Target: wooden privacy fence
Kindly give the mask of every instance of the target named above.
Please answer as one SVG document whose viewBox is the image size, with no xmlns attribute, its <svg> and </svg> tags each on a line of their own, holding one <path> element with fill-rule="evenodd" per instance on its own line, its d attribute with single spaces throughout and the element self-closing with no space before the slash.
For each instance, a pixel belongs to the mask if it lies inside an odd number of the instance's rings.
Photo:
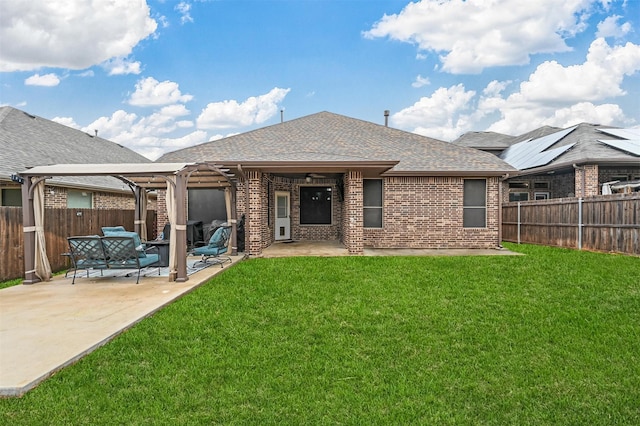
<svg viewBox="0 0 640 426">
<path fill-rule="evenodd" d="M 504 203 L 502 210 L 502 240 L 511 242 L 539 244 L 606 252 L 615 252 L 640 255 L 640 193 L 587 197 L 583 199 L 577 198 L 567 198 L 533 201 Z"/>
<path fill-rule="evenodd" d="M 122 225 L 128 230 L 133 231 L 135 214 L 134 210 L 72 209 L 45 209 L 45 233 L 47 254 L 53 271 L 57 271 L 68 267 L 67 260 L 62 254 L 68 252 L 67 237 L 82 235 L 102 235 L 101 226 L 109 226 Z M 0 281 L 16 278 L 24 277 L 23 218 L 21 207 L 0 207 Z M 146 220 L 148 238 L 153 239 L 155 235 L 156 212 L 149 209 Z"/>
</svg>

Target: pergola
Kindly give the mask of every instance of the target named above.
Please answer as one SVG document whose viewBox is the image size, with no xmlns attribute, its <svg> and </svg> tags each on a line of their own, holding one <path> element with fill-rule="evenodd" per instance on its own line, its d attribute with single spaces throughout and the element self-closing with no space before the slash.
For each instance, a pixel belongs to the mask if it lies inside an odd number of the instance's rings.
<svg viewBox="0 0 640 426">
<path fill-rule="evenodd" d="M 146 195 L 148 190 L 166 190 L 167 210 L 171 227 L 169 258 L 169 281 L 187 282 L 187 215 L 186 210 L 187 188 L 211 188 L 224 189 L 228 221 L 232 225 L 231 242 L 231 255 L 237 254 L 236 230 L 236 179 L 229 169 L 218 164 L 206 163 L 136 163 L 104 164 L 60 164 L 34 167 L 18 174 L 24 181 L 22 187 L 25 278 L 23 283 L 28 284 L 50 280 L 51 270 L 45 248 L 44 217 L 44 187 L 46 179 L 61 176 L 112 176 L 125 182 L 133 191 L 136 201 L 134 231 L 143 236 L 146 231 Z"/>
</svg>

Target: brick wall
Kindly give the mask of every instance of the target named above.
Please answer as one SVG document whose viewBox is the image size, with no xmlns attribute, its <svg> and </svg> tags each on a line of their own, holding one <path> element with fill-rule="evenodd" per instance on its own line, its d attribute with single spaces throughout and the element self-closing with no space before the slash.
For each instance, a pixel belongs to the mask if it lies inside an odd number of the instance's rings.
<svg viewBox="0 0 640 426">
<path fill-rule="evenodd" d="M 350 254 L 362 254 L 365 243 L 365 233 L 363 229 L 363 177 L 362 172 L 356 171 L 351 171 L 345 175 L 344 191 L 345 193 L 345 214 L 343 220 L 343 243 Z"/>
<path fill-rule="evenodd" d="M 351 254 L 362 254 L 364 247 L 416 248 L 493 248 L 499 244 L 499 209 L 498 178 L 487 179 L 487 226 L 483 228 L 462 228 L 464 178 L 441 177 L 397 177 L 384 179 L 383 188 L 384 206 L 383 229 L 363 229 L 363 177 L 360 171 L 352 171 L 344 175 L 344 181 L 329 179 L 316 179 L 310 184 L 303 179 L 292 179 L 265 174 L 258 171 L 245 171 L 247 182 L 240 182 L 237 187 L 237 211 L 239 216 L 248 213 L 245 224 L 245 248 L 252 255 L 260 255 L 264 249 L 274 242 L 275 210 L 274 191 L 288 191 L 291 195 L 291 238 L 295 240 L 341 240 Z M 332 225 L 299 225 L 299 187 L 308 186 L 331 186 L 333 193 Z M 158 198 L 160 205 L 158 220 L 162 220 L 164 212 L 164 191 L 160 191 Z M 247 187 L 250 197 L 245 196 Z"/>
<path fill-rule="evenodd" d="M 575 197 L 583 197 L 597 195 L 601 192 L 598 183 L 598 165 L 593 164 L 589 165 L 585 165 L 575 169 Z"/>
<path fill-rule="evenodd" d="M 464 179 L 455 177 L 395 177 L 384 179 L 383 188 L 384 205 L 383 218 L 383 229 L 365 228 L 363 232 L 364 246 L 376 248 L 492 248 L 498 246 L 499 212 L 498 178 L 487 179 L 487 224 L 485 228 L 463 228 L 463 197 Z"/>
</svg>

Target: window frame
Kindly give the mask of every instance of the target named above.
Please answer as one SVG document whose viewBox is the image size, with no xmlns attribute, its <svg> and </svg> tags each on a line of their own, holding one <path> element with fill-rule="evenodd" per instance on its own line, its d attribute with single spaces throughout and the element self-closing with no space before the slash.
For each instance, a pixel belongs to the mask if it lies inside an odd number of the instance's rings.
<svg viewBox="0 0 640 426">
<path fill-rule="evenodd" d="M 80 209 L 93 209 L 94 203 L 93 197 L 94 193 L 90 191 L 81 190 L 67 189 L 67 208 Z M 79 199 L 83 199 L 83 197 L 88 197 L 89 203 L 89 207 L 85 206 L 70 205 L 70 201 L 78 199 L 76 197 L 72 197 L 71 194 L 81 194 Z"/>
<path fill-rule="evenodd" d="M 14 188 L 9 187 L 5 188 L 0 188 L 0 206 L 7 207 L 22 207 L 22 192 L 20 188 Z M 18 204 L 7 204 L 7 200 L 11 201 L 15 200 Z M 9 191 L 13 194 L 9 197 Z M 16 193 L 18 197 L 15 198 Z"/>
<path fill-rule="evenodd" d="M 463 221 L 463 228 L 487 228 L 487 195 L 488 187 L 486 178 L 477 178 L 473 179 L 463 179 L 463 213 L 462 217 Z M 467 204 L 469 197 L 466 196 L 468 191 L 467 184 L 469 182 L 484 182 L 483 205 Z M 483 226 L 476 225 L 474 221 L 471 225 L 466 222 L 473 219 L 467 217 L 467 213 L 471 211 L 479 211 L 481 210 L 484 212 L 483 217 Z"/>
<path fill-rule="evenodd" d="M 380 178 L 364 178 L 363 181 L 363 228 L 372 229 L 382 229 L 384 226 L 384 179 Z M 379 204 L 368 204 L 365 199 L 365 195 L 367 191 L 365 189 L 366 182 L 372 182 L 375 181 L 380 183 Z M 379 226 L 367 226 L 366 223 L 367 211 L 372 211 L 375 210 L 380 210 L 379 217 Z"/>
<path fill-rule="evenodd" d="M 298 221 L 300 226 L 329 226 L 333 225 L 334 197 L 334 188 L 330 185 L 301 185 L 298 192 L 299 200 L 299 217 Z M 320 188 L 325 190 L 324 193 L 328 192 L 331 194 L 331 198 L 329 201 L 329 223 L 313 223 L 303 222 L 303 212 L 304 208 L 303 201 L 306 201 L 303 198 L 303 190 L 305 191 L 312 188 Z"/>
</svg>

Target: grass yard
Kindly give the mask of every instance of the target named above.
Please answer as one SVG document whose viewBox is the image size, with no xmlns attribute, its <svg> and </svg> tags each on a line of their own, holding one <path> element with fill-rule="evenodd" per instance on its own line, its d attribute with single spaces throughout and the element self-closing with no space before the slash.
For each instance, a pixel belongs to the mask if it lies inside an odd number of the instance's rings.
<svg viewBox="0 0 640 426">
<path fill-rule="evenodd" d="M 640 424 L 640 258 L 543 247 L 507 245 L 527 256 L 461 257 L 359 257 L 258 259 L 241 262 L 70 367 L 63 370 L 21 398 L 0 400 L 0 423 L 15 425 L 52 424 L 347 424 L 351 425 L 468 424 L 583 424 L 587 425 Z"/>
</svg>

